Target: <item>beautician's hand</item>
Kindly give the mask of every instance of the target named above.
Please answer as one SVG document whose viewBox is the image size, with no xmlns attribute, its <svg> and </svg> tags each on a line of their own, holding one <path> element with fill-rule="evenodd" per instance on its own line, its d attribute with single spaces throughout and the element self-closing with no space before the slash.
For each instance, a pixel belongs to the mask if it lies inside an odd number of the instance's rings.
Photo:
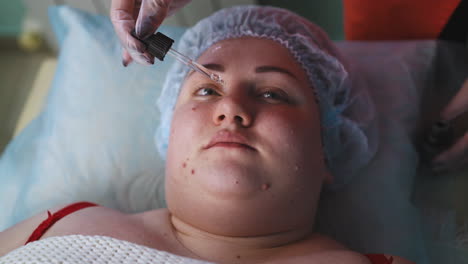
<svg viewBox="0 0 468 264">
<path fill-rule="evenodd" d="M 112 0 L 110 15 L 115 31 L 119 38 L 123 46 L 123 65 L 126 66 L 134 60 L 145 65 L 149 65 L 154 63 L 154 58 L 147 52 L 145 52 L 146 48 L 144 44 L 132 36 L 131 33 L 134 29 L 136 34 L 140 39 L 148 37 L 156 31 L 166 17 L 173 14 L 174 12 L 190 2 L 190 0 Z"/>
<path fill-rule="evenodd" d="M 432 162 L 432 166 L 434 171 L 439 173 L 455 171 L 468 165 L 468 79 L 466 79 L 462 87 L 445 108 L 440 115 L 441 119 L 449 121 L 449 123 L 453 128 L 455 135 L 460 134 L 462 135 L 455 139 L 454 143 L 434 158 Z"/>
</svg>

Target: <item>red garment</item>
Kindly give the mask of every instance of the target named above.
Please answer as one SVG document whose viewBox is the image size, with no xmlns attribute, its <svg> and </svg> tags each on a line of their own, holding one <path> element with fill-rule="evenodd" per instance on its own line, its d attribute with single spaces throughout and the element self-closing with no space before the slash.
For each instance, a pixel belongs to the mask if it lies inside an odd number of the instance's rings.
<svg viewBox="0 0 468 264">
<path fill-rule="evenodd" d="M 97 204 L 86 202 L 80 202 L 69 205 L 53 214 L 52 214 L 48 211 L 47 210 L 48 216 L 48 218 L 41 223 L 34 231 L 28 239 L 26 243 L 24 244 L 28 244 L 30 242 L 34 241 L 39 240 L 48 229 L 59 220 L 67 215 L 79 210 L 82 209 L 93 206 L 97 206 Z"/>
<path fill-rule="evenodd" d="M 67 215 L 84 208 L 95 206 L 97 206 L 96 204 L 87 202 L 80 202 L 69 205 L 53 214 L 48 211 L 48 218 L 41 223 L 34 231 L 31 235 L 28 240 L 25 244 L 35 241 L 40 239 L 45 232 L 55 223 L 59 220 Z M 365 256 L 374 264 L 390 264 L 393 262 L 393 258 L 391 256 L 388 260 L 383 254 L 366 254 Z"/>
</svg>

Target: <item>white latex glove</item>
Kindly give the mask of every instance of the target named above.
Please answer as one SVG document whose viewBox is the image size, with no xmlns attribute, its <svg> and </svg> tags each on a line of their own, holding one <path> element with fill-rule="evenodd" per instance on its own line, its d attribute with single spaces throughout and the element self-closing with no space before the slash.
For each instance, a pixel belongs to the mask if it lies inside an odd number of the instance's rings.
<svg viewBox="0 0 468 264">
<path fill-rule="evenodd" d="M 135 31 L 138 38 L 143 39 L 154 33 L 166 17 L 172 14 L 177 10 L 186 5 L 191 0 L 112 0 L 110 15 L 115 31 L 119 38 L 123 46 L 123 58 L 122 62 L 125 67 L 134 60 L 141 64 L 150 65 L 154 63 L 154 58 L 146 50 L 146 46 L 137 39 L 132 36 L 130 32 Z"/>
</svg>

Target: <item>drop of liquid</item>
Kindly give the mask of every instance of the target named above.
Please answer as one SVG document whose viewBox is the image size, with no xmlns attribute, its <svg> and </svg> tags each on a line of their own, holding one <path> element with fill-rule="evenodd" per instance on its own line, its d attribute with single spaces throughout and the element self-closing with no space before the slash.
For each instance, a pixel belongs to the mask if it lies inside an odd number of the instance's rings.
<svg viewBox="0 0 468 264">
<path fill-rule="evenodd" d="M 212 73 L 211 72 L 210 79 L 224 86 L 225 84 L 224 80 L 222 80 L 222 79 L 219 75 Z"/>
</svg>

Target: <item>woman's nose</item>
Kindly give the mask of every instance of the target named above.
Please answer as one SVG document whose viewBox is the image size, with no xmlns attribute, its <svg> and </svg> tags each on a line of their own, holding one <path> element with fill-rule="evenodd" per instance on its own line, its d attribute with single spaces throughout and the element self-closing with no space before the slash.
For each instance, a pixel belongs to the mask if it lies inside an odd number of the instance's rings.
<svg viewBox="0 0 468 264">
<path fill-rule="evenodd" d="M 238 125 L 243 127 L 247 127 L 251 125 L 252 121 L 252 114 L 248 110 L 247 103 L 247 99 L 238 97 L 226 96 L 217 102 L 216 108 L 214 112 L 213 118 L 213 122 L 217 125 L 227 124 L 225 125 L 233 124 Z"/>
</svg>

